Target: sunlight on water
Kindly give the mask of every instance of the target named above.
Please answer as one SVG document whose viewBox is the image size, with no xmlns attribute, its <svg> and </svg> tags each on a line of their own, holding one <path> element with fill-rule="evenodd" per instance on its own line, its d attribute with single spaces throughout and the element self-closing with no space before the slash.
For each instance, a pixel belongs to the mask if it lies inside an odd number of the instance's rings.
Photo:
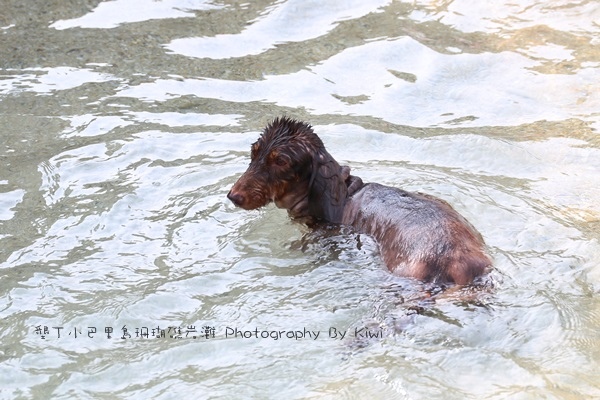
<svg viewBox="0 0 600 400">
<path fill-rule="evenodd" d="M 289 42 L 300 42 L 316 38 L 326 34 L 334 28 L 341 20 L 358 18 L 371 12 L 377 12 L 380 7 L 386 5 L 389 1 L 373 1 L 366 3 L 359 0 L 354 0 L 342 2 L 327 2 L 299 0 L 290 0 L 270 7 L 256 20 L 250 22 L 248 28 L 239 33 L 233 34 L 222 34 L 210 37 L 176 39 L 166 47 L 176 53 L 192 57 L 206 57 L 214 59 L 221 59 L 259 54 L 273 48 L 278 44 Z"/>
<path fill-rule="evenodd" d="M 161 101 L 198 93 L 204 96 L 232 102 L 250 102 L 268 99 L 283 107 L 305 107 L 315 114 L 344 114 L 372 116 L 394 123 L 415 126 L 447 126 L 460 122 L 464 126 L 492 126 L 522 124 L 543 120 L 560 121 L 575 115 L 594 113 L 600 107 L 600 93 L 591 90 L 600 79 L 599 68 L 588 68 L 575 75 L 551 76 L 533 75 L 530 70 L 537 65 L 535 61 L 511 52 L 478 54 L 451 55 L 438 53 L 410 38 L 369 43 L 357 48 L 351 48 L 309 69 L 286 75 L 272 75 L 258 81 L 239 81 L 213 79 L 161 80 L 123 89 L 121 96 Z M 499 82 L 513 82 L 510 86 L 499 85 Z M 351 101 L 362 96 L 361 101 Z M 407 80 L 404 76 L 415 77 Z"/>
<path fill-rule="evenodd" d="M 508 398 L 600 398 L 600 206 L 600 97 L 599 2 L 527 0 L 489 4 L 473 1 L 260 1 L 243 3 L 184 0 L 95 1 L 85 5 L 35 2 L 25 7 L 7 5 L 0 14 L 0 252 L 0 398 L 171 398 L 191 393 L 204 398 L 344 398 Z M 268 121 L 282 114 L 310 122 L 333 156 L 364 180 L 428 193 L 448 201 L 482 232 L 494 261 L 490 288 L 452 288 L 438 293 L 423 283 L 392 276 L 385 268 L 373 240 L 341 226 L 311 231 L 271 205 L 255 212 L 235 208 L 225 195 L 249 163 L 249 149 Z"/>
<path fill-rule="evenodd" d="M 157 19 L 172 18 L 193 18 L 196 10 L 208 10 L 222 8 L 211 4 L 207 1 L 189 0 L 162 1 L 148 0 L 112 0 L 99 3 L 97 7 L 89 13 L 81 17 L 67 20 L 59 20 L 50 25 L 51 28 L 62 30 L 76 27 L 87 28 L 114 28 L 125 23 L 132 23 Z"/>
</svg>

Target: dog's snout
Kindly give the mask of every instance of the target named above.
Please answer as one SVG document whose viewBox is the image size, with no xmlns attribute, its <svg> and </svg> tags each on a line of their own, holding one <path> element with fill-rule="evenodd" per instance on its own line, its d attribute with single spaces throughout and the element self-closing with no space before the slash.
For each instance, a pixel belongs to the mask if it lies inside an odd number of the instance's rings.
<svg viewBox="0 0 600 400">
<path fill-rule="evenodd" d="M 238 192 L 235 192 L 231 189 L 227 195 L 228 199 L 233 202 L 236 206 L 240 207 L 244 204 L 245 198 L 243 194 Z"/>
</svg>

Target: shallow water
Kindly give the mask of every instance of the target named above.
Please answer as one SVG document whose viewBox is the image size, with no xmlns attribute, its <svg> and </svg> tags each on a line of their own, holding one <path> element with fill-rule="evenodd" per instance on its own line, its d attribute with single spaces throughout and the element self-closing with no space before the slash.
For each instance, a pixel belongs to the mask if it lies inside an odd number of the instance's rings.
<svg viewBox="0 0 600 400">
<path fill-rule="evenodd" d="M 600 398 L 600 33 L 600 3 L 593 1 L 527 1 L 486 3 L 470 1 L 260 1 L 248 3 L 189 0 L 130 0 L 71 2 L 10 0 L 0 12 L 0 220 L 0 395 L 4 398 L 174 398 L 191 393 L 200 398 L 422 398 Z M 283 114 L 311 122 L 331 153 L 364 179 L 440 196 L 465 215 L 483 234 L 495 261 L 492 290 L 447 291 L 426 302 L 420 283 L 391 276 L 382 265 L 374 242 L 343 229 L 312 232 L 272 206 L 253 213 L 234 208 L 224 196 L 248 163 L 249 147 L 269 120 Z"/>
</svg>

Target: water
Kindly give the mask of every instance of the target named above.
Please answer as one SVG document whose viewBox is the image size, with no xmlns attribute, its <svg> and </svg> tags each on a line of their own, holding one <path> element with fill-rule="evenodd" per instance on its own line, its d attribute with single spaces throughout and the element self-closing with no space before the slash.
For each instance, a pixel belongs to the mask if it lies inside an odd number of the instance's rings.
<svg viewBox="0 0 600 400">
<path fill-rule="evenodd" d="M 200 398 L 509 398 L 600 398 L 600 137 L 600 3 L 594 1 L 442 2 L 339 1 L 215 2 L 187 0 L 78 2 L 5 2 L 0 13 L 0 364 L 1 398 L 176 398 L 190 393 Z M 343 229 L 315 232 L 290 221 L 284 211 L 269 207 L 253 213 L 234 208 L 224 196 L 248 163 L 249 147 L 269 119 L 284 114 L 311 122 L 332 154 L 365 180 L 431 193 L 450 202 L 479 229 L 494 256 L 493 291 L 443 292 L 434 302 L 424 301 L 421 284 L 388 274 L 372 241 Z"/>
</svg>

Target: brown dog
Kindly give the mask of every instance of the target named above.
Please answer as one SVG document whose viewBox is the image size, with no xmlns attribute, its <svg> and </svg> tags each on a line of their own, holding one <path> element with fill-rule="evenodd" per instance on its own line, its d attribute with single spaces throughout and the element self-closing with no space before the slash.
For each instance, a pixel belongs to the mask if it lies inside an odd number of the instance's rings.
<svg viewBox="0 0 600 400">
<path fill-rule="evenodd" d="M 287 209 L 290 216 L 306 223 L 329 222 L 350 225 L 359 232 L 371 235 L 378 243 L 384 260 L 390 271 L 400 276 L 412 277 L 431 282 L 444 283 L 453 282 L 460 285 L 469 284 L 477 277 L 485 273 L 492 263 L 486 254 L 482 237 L 473 226 L 444 201 L 425 194 L 410 192 L 374 183 L 363 184 L 360 178 L 350 175 L 350 167 L 340 166 L 326 150 L 322 142 L 309 125 L 285 117 L 275 119 L 251 147 L 251 161 L 247 170 L 234 185 L 227 197 L 236 205 L 247 210 L 257 209 L 273 201 L 277 207 Z"/>
</svg>

